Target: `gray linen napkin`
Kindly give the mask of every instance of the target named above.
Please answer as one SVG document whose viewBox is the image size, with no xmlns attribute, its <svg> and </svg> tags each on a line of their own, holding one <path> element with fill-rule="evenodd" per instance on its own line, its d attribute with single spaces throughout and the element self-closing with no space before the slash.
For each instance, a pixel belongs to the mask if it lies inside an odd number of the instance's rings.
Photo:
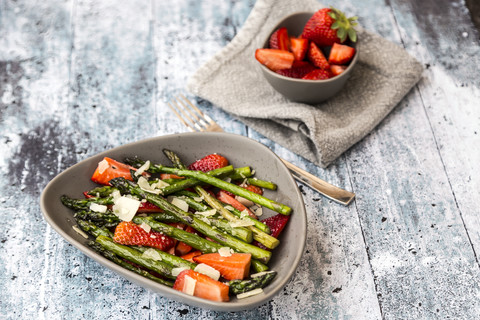
<svg viewBox="0 0 480 320">
<path fill-rule="evenodd" d="M 344 152 L 370 132 L 399 102 L 418 81 L 423 69 L 422 65 L 403 49 L 379 36 L 360 29 L 358 35 L 361 40 L 358 45 L 359 59 L 345 87 L 339 95 L 315 106 L 289 101 L 271 87 L 263 77 L 258 63 L 254 57 L 255 50 L 260 47 L 270 31 L 285 16 L 298 11 L 315 11 L 323 7 L 316 0 L 295 1 L 287 0 L 258 0 L 244 25 L 231 42 L 206 63 L 190 78 L 187 86 L 189 91 L 227 111 L 258 132 L 318 165 L 326 167 Z"/>
</svg>

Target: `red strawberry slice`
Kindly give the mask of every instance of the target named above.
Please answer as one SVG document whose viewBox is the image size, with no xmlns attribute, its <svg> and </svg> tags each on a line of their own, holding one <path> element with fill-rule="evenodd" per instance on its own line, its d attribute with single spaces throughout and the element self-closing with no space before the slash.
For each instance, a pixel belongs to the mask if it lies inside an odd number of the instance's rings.
<svg viewBox="0 0 480 320">
<path fill-rule="evenodd" d="M 257 49 L 255 53 L 255 58 L 262 64 L 273 71 L 277 71 L 278 70 L 291 68 L 293 63 L 294 59 L 293 53 L 285 50 L 271 49 Z"/>
<path fill-rule="evenodd" d="M 206 156 L 201 159 L 197 160 L 188 166 L 188 169 L 191 170 L 207 172 L 216 169 L 228 166 L 228 160 L 224 157 L 220 155 L 216 154 L 211 154 Z"/>
<path fill-rule="evenodd" d="M 221 301 L 225 302 L 229 301 L 229 286 L 219 281 L 213 279 L 206 275 L 196 272 L 192 270 L 184 270 L 178 275 L 174 284 L 173 289 L 186 293 L 187 293 L 188 283 L 186 276 L 194 280 L 195 280 L 195 285 L 193 295 L 197 297 L 215 301 Z"/>
<path fill-rule="evenodd" d="M 175 254 L 178 256 L 183 256 L 190 252 L 193 248 L 189 245 L 183 242 L 179 241 L 176 246 L 175 249 Z M 186 226 L 185 231 L 194 234 L 198 234 L 195 229 L 189 226 Z"/>
<path fill-rule="evenodd" d="M 275 49 L 284 50 L 288 51 L 290 46 L 290 40 L 289 38 L 287 28 L 283 27 L 278 29 L 270 36 L 269 42 L 269 46 L 271 49 Z"/>
<path fill-rule="evenodd" d="M 243 187 L 245 189 L 260 195 L 263 195 L 263 189 L 257 186 L 247 184 L 245 185 L 241 185 L 241 187 Z"/>
<path fill-rule="evenodd" d="M 113 179 L 118 177 L 122 177 L 128 180 L 132 180 L 131 174 L 130 170 L 137 170 L 136 168 L 107 157 L 105 157 L 98 165 L 91 178 L 91 180 L 97 183 L 104 185 L 109 185 L 109 181 Z"/>
<path fill-rule="evenodd" d="M 290 37 L 290 48 L 293 54 L 296 61 L 300 61 L 304 60 L 305 57 L 308 50 L 309 39 L 300 38 L 296 38 L 292 37 L 291 39 Z"/>
<path fill-rule="evenodd" d="M 330 70 L 333 76 L 336 76 L 340 74 L 346 70 L 347 66 L 335 65 L 331 65 L 330 68 Z"/>
<path fill-rule="evenodd" d="M 331 74 L 330 70 L 318 69 L 316 69 L 304 76 L 302 79 L 309 80 L 325 80 L 331 78 Z"/>
<path fill-rule="evenodd" d="M 244 211 L 248 213 L 249 216 L 255 219 L 257 219 L 256 215 L 249 209 L 244 205 L 233 197 L 229 195 L 225 192 L 225 191 L 221 190 L 217 193 L 217 199 L 222 202 L 232 206 L 234 208 L 240 211 Z"/>
<path fill-rule="evenodd" d="M 193 260 L 197 263 L 202 263 L 206 264 L 215 269 L 219 271 L 222 277 L 228 280 L 241 280 L 248 277 L 250 268 L 251 260 L 251 254 L 247 253 L 234 253 L 229 256 L 222 256 L 218 253 L 210 253 L 194 257 Z"/>
<path fill-rule="evenodd" d="M 355 48 L 345 45 L 335 43 L 332 47 L 330 53 L 328 62 L 332 64 L 337 64 L 341 65 L 350 62 L 355 54 Z"/>
<path fill-rule="evenodd" d="M 281 214 L 276 214 L 278 215 L 272 216 L 261 221 L 269 227 L 271 232 L 270 235 L 275 238 L 278 238 L 281 233 L 289 220 L 290 216 Z M 267 248 L 260 243 L 256 241 L 251 242 L 257 246 L 264 249 L 268 250 L 268 248 Z"/>
<path fill-rule="evenodd" d="M 202 255 L 202 252 L 197 250 L 198 251 L 192 251 L 185 255 L 181 256 L 182 259 L 192 262 L 194 262 L 193 258 L 197 256 Z"/>
<path fill-rule="evenodd" d="M 330 66 L 325 56 L 321 50 L 315 43 L 311 42 L 310 43 L 308 53 L 308 58 L 313 65 L 319 68 L 324 69 L 326 70 L 330 68 Z"/>
<path fill-rule="evenodd" d="M 160 174 L 160 178 L 161 180 L 170 179 L 183 179 L 185 178 L 174 174 L 162 173 Z"/>
<path fill-rule="evenodd" d="M 122 221 L 117 226 L 115 230 L 113 240 L 118 243 L 125 245 L 139 245 L 151 247 L 166 251 L 173 247 L 175 243 L 173 239 L 161 233 L 153 231 L 147 232 L 140 226 L 132 222 Z"/>
<path fill-rule="evenodd" d="M 141 202 L 141 203 L 137 211 L 137 213 L 152 213 L 163 212 L 163 210 L 155 205 L 151 203 L 147 202 Z"/>
<path fill-rule="evenodd" d="M 306 61 L 295 61 L 290 69 L 286 69 L 278 70 L 277 73 L 288 77 L 301 79 L 304 76 L 310 72 L 316 69 L 317 68 L 310 63 Z"/>
</svg>

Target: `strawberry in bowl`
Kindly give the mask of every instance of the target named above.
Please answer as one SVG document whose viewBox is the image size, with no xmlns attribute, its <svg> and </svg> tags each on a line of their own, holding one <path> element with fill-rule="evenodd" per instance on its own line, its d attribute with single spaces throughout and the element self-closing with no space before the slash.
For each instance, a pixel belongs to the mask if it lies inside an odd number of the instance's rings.
<svg viewBox="0 0 480 320">
<path fill-rule="evenodd" d="M 321 102 L 334 96 L 343 88 L 358 58 L 357 46 L 356 17 L 347 18 L 345 14 L 335 8 L 325 8 L 313 13 L 309 12 L 296 13 L 288 16 L 276 25 L 264 43 L 264 47 L 255 50 L 255 57 L 258 62 L 265 77 L 272 87 L 292 101 L 314 104 Z"/>
</svg>

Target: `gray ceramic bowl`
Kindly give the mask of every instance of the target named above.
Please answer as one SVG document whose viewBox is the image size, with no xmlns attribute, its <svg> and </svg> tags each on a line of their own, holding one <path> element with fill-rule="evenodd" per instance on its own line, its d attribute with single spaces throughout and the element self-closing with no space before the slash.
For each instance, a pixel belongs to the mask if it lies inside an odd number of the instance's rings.
<svg viewBox="0 0 480 320">
<path fill-rule="evenodd" d="M 88 256 L 126 278 L 165 297 L 187 304 L 220 311 L 235 311 L 249 309 L 265 303 L 281 290 L 293 275 L 303 254 L 306 236 L 306 215 L 302 197 L 296 184 L 288 170 L 276 155 L 263 145 L 243 136 L 226 133 L 187 133 L 157 137 L 140 141 L 106 151 L 82 161 L 61 173 L 48 184 L 41 196 L 41 207 L 45 220 L 65 239 Z M 269 265 L 271 269 L 277 271 L 278 275 L 262 294 L 239 300 L 234 298 L 229 302 L 215 302 L 190 296 L 142 277 L 111 262 L 98 254 L 87 246 L 87 240 L 77 233 L 72 227 L 75 223 L 72 211 L 63 206 L 60 201 L 60 196 L 64 194 L 81 199 L 83 191 L 91 189 L 96 185 L 89 179 L 100 160 L 107 156 L 120 160 L 127 156 L 137 156 L 159 163 L 170 164 L 162 152 L 163 147 L 177 152 L 185 163 L 190 163 L 199 158 L 214 152 L 225 155 L 234 166 L 249 166 L 256 171 L 255 176 L 276 182 L 279 186 L 277 191 L 264 190 L 266 196 L 292 207 L 293 213 L 280 238 L 281 244 L 274 251 Z M 264 209 L 263 217 L 272 216 L 274 212 Z"/>
<path fill-rule="evenodd" d="M 283 76 L 273 71 L 262 65 L 260 65 L 262 71 L 266 79 L 274 89 L 290 100 L 297 102 L 301 102 L 311 104 L 319 103 L 332 97 L 341 91 L 348 79 L 358 59 L 358 52 L 357 52 L 346 70 L 339 75 L 326 80 L 304 80 Z M 263 48 L 268 48 L 270 35 L 281 27 L 286 27 L 290 36 L 300 36 L 305 25 L 314 12 L 300 12 L 288 16 L 276 25 L 269 34 L 264 43 Z"/>
</svg>

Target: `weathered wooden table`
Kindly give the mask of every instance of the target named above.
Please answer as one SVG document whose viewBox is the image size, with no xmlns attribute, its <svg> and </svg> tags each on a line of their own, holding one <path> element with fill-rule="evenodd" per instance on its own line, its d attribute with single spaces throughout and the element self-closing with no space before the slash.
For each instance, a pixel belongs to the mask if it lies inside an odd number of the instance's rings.
<svg viewBox="0 0 480 320">
<path fill-rule="evenodd" d="M 5 319 L 192 319 L 209 318 L 232 319 L 328 319 L 335 318 L 374 319 L 472 319 L 480 317 L 480 231 L 478 202 L 480 191 L 480 56 L 479 33 L 464 2 L 443 0 L 323 1 L 360 17 L 361 26 L 402 46 L 426 66 L 423 78 L 397 107 L 373 132 L 347 152 L 325 171 L 256 133 L 206 101 L 199 101 L 200 107 L 230 132 L 246 135 L 267 145 L 282 157 L 339 186 L 357 193 L 356 201 L 348 207 L 336 204 L 301 185 L 309 221 L 307 246 L 299 270 L 282 292 L 267 304 L 249 311 L 234 313 L 218 313 L 191 307 L 164 298 L 127 281 L 83 255 L 52 230 L 43 219 L 39 207 L 39 195 L 46 184 L 58 173 L 77 162 L 103 150 L 147 137 L 186 131 L 164 104 L 177 93 L 184 93 L 186 80 L 198 67 L 232 39 L 251 11 L 255 1 L 99 1 L 83 0 L 19 1 L 0 0 L 0 187 L 0 210 L 3 222 L 0 241 L 0 318 Z"/>
</svg>

